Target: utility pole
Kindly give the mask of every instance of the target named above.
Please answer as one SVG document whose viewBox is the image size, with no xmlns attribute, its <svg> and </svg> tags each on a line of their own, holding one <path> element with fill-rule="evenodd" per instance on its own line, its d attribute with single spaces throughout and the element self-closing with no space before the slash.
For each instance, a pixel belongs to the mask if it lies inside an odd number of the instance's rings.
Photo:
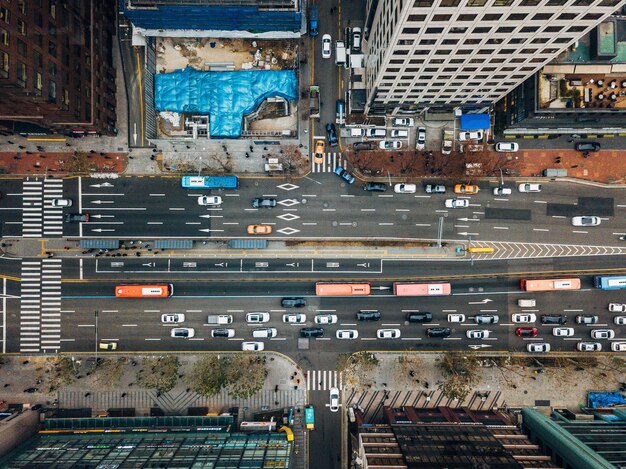
<svg viewBox="0 0 626 469">
<path fill-rule="evenodd" d="M 442 238 L 443 226 L 444 218 L 440 216 L 438 226 L 437 243 L 437 247 L 440 248 L 442 247 Z"/>
</svg>

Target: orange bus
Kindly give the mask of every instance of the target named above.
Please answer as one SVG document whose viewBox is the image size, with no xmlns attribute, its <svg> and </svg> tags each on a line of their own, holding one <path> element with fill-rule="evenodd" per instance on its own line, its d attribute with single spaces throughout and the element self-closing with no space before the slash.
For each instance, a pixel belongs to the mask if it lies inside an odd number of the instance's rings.
<svg viewBox="0 0 626 469">
<path fill-rule="evenodd" d="M 115 296 L 119 298 L 166 298 L 173 295 L 173 284 L 157 284 L 153 285 L 117 285 L 115 289 Z"/>
<path fill-rule="evenodd" d="M 560 278 L 556 279 L 521 279 L 521 289 L 527 291 L 549 291 L 572 290 L 579 290 L 581 287 L 581 283 L 579 278 Z"/>
<path fill-rule="evenodd" d="M 364 295 L 370 295 L 371 291 L 371 287 L 369 283 L 330 283 L 316 282 L 316 295 L 321 296 L 341 296 Z"/>
<path fill-rule="evenodd" d="M 401 283 L 395 282 L 393 285 L 394 295 L 399 296 L 428 296 L 451 295 L 451 287 L 450 283 Z"/>
</svg>

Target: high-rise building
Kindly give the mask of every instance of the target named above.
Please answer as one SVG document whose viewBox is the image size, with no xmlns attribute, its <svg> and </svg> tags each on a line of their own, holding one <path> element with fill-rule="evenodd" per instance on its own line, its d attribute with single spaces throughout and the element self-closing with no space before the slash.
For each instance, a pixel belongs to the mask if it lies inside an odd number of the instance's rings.
<svg viewBox="0 0 626 469">
<path fill-rule="evenodd" d="M 598 24 L 625 4 L 626 0 L 415 0 L 407 2 L 400 0 L 368 0 L 366 16 L 367 44 L 366 80 L 367 94 L 366 112 L 372 114 L 419 111 L 428 108 L 441 108 L 448 109 L 456 107 L 483 109 L 500 99 Z"/>
<path fill-rule="evenodd" d="M 15 1 L 0 1 L 0 133 L 27 131 L 29 124 L 35 124 L 43 129 L 58 130 L 76 128 L 110 134 L 114 132 L 116 123 L 115 76 L 112 55 L 114 44 L 116 13 L 115 0 L 19 0 Z"/>
</svg>

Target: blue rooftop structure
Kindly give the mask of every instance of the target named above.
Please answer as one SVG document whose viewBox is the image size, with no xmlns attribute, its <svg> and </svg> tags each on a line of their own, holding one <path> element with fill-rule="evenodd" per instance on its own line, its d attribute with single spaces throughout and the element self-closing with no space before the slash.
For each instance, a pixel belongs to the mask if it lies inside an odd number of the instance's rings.
<svg viewBox="0 0 626 469">
<path fill-rule="evenodd" d="M 460 117 L 460 130 L 464 131 L 485 130 L 490 129 L 490 118 L 489 114 L 465 114 Z"/>
</svg>

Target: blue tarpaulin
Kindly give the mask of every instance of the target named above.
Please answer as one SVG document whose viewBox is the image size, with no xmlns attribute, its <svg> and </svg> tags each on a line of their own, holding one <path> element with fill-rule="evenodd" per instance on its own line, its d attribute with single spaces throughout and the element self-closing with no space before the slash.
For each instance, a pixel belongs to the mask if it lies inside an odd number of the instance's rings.
<svg viewBox="0 0 626 469">
<path fill-rule="evenodd" d="M 240 136 L 243 116 L 254 111 L 264 99 L 274 96 L 282 97 L 288 100 L 297 100 L 297 78 L 294 70 L 264 71 L 204 72 L 189 68 L 166 74 L 156 74 L 155 79 L 155 107 L 157 111 L 170 111 L 182 113 L 198 113 L 210 115 L 210 135 L 214 138 L 236 138 Z"/>
<path fill-rule="evenodd" d="M 489 114 L 465 114 L 460 117 L 460 130 L 465 131 L 486 130 L 490 129 L 490 118 Z"/>
<path fill-rule="evenodd" d="M 622 405 L 626 404 L 626 400 L 622 394 L 618 392 L 588 392 L 588 406 L 592 408 L 605 407 L 612 407 L 616 405 Z"/>
</svg>

